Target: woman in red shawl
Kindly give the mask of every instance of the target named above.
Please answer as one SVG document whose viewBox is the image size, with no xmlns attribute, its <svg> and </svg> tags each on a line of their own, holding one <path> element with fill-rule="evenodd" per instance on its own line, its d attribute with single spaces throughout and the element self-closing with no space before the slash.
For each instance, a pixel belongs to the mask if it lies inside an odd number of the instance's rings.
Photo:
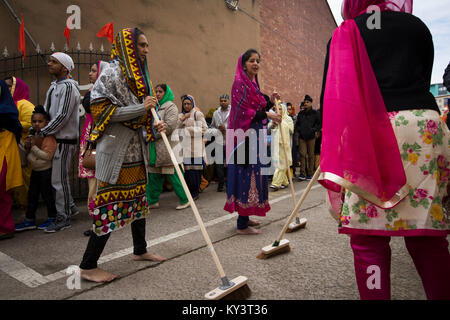
<svg viewBox="0 0 450 320">
<path fill-rule="evenodd" d="M 280 115 L 268 112 L 272 107 L 275 98 L 279 99 L 279 95 L 275 92 L 271 98 L 261 93 L 257 75 L 259 71 L 260 55 L 255 49 L 249 49 L 243 55 L 239 57 L 236 74 L 231 93 L 232 98 L 231 109 L 228 121 L 226 149 L 228 169 L 227 184 L 227 200 L 224 209 L 231 213 L 238 212 L 237 234 L 259 234 L 260 230 L 252 228 L 260 223 L 256 220 L 249 220 L 250 215 L 265 216 L 270 207 L 268 200 L 268 178 L 261 169 L 269 163 L 262 163 L 260 152 L 266 150 L 265 130 L 267 125 L 267 118 L 279 124 L 282 120 Z"/>
</svg>

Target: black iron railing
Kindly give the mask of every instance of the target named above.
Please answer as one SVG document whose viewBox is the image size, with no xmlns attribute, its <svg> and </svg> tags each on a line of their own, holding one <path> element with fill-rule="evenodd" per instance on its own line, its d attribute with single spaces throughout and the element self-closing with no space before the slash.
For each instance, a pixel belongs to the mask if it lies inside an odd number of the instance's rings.
<svg viewBox="0 0 450 320">
<path fill-rule="evenodd" d="M 45 51 L 41 51 L 38 45 L 35 53 L 29 54 L 23 59 L 21 53 L 10 54 L 7 48 L 4 48 L 2 53 L 0 50 L 0 77 L 4 79 L 9 76 L 15 76 L 24 80 L 30 88 L 30 102 L 36 105 L 40 104 L 44 104 L 45 94 L 47 92 L 51 79 L 48 73 L 47 62 L 50 55 L 56 51 L 53 44 L 49 50 Z M 81 50 L 79 44 L 76 49 L 70 49 L 61 50 L 71 56 L 74 62 L 75 68 L 72 77 L 82 86 L 80 92 L 83 97 L 87 89 L 88 80 L 87 76 L 91 66 L 100 60 L 109 61 L 110 57 L 109 53 L 105 52 L 102 47 L 99 51 L 94 51 L 91 44 L 88 50 Z M 78 152 L 76 152 L 71 165 L 70 173 L 71 191 L 74 198 L 79 199 L 87 198 L 88 190 L 86 179 L 78 179 Z M 84 123 L 85 117 L 83 115 L 80 119 L 80 136 Z M 76 149 L 79 150 L 79 145 Z"/>
</svg>

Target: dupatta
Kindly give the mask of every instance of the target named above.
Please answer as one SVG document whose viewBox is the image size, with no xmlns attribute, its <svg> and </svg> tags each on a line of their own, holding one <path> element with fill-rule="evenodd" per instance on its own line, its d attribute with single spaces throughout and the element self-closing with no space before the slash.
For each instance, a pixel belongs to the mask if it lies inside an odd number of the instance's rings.
<svg viewBox="0 0 450 320">
<path fill-rule="evenodd" d="M 229 116 L 226 137 L 226 148 L 227 160 L 232 155 L 233 151 L 237 149 L 240 144 L 244 142 L 246 136 L 257 111 L 262 111 L 266 106 L 266 101 L 260 90 L 259 83 L 257 74 L 255 77 L 256 82 L 252 82 L 244 70 L 242 64 L 242 54 L 238 60 L 236 72 L 231 94 L 231 108 Z M 240 128 L 244 134 L 236 133 Z"/>
<path fill-rule="evenodd" d="M 397 142 L 366 48 L 355 21 L 351 19 L 344 21 L 341 25 L 333 34 L 330 49 L 330 58 L 323 104 L 323 127 L 322 152 L 320 166 L 322 171 L 318 182 L 328 189 L 332 206 L 335 210 L 340 208 L 342 201 L 339 195 L 343 188 L 351 190 L 366 200 L 383 209 L 392 208 L 408 195 L 409 190 L 406 184 L 406 177 Z"/>
</svg>

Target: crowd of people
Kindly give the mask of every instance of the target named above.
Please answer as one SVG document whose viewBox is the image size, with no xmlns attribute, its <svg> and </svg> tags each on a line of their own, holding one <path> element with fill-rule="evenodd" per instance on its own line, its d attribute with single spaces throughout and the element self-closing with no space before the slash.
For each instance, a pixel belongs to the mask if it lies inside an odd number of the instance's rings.
<svg viewBox="0 0 450 320">
<path fill-rule="evenodd" d="M 362 299 L 390 299 L 390 237 L 403 236 L 429 299 L 450 298 L 450 260 L 447 237 L 450 227 L 448 212 L 443 207 L 449 176 L 449 131 L 429 90 L 431 77 L 433 44 L 429 31 L 422 21 L 412 15 L 412 1 L 344 0 L 342 10 L 344 22 L 334 33 L 328 45 L 319 111 L 313 107 L 313 99 L 307 94 L 300 103 L 298 115 L 293 104 L 281 102 L 281 96 L 275 91 L 268 95 L 261 92 L 258 76 L 262 54 L 251 48 L 238 58 L 231 95 L 225 93 L 219 97 L 219 106 L 204 114 L 190 94 L 181 95 L 180 111 L 176 105 L 174 93 L 167 83 L 152 86 L 147 68 L 148 38 L 139 28 L 122 29 L 115 37 L 110 62 L 100 61 L 91 67 L 89 78 L 93 86 L 81 101 L 86 113 L 82 131 L 79 135 L 80 92 L 71 76 L 74 66 L 71 56 L 60 52 L 50 55 L 47 69 L 56 79 L 49 87 L 44 105 L 34 107 L 30 101 L 28 86 L 19 78 L 11 77 L 1 81 L 0 130 L 0 239 L 10 238 L 17 231 L 41 229 L 50 234 L 70 227 L 72 217 L 79 213 L 71 194 L 68 174 L 72 157 L 79 152 L 79 178 L 88 180 L 89 191 L 87 205 L 93 224 L 85 233 L 89 239 L 80 267 L 83 279 L 96 282 L 110 282 L 118 276 L 98 268 L 97 263 L 112 232 L 131 224 L 135 260 L 165 261 L 164 257 L 146 251 L 145 220 L 149 209 L 158 209 L 161 192 L 169 185 L 179 199 L 178 211 L 190 207 L 187 192 L 196 200 L 207 186 L 217 179 L 217 192 L 226 192 L 223 210 L 232 213 L 237 212 L 237 233 L 243 235 L 261 234 L 260 222 L 252 216 L 264 217 L 271 209 L 268 199 L 269 189 L 274 191 L 288 187 L 290 174 L 300 180 L 310 180 L 318 167 L 322 172 L 318 181 L 326 188 L 329 208 L 339 222 L 339 233 L 349 234 L 354 257 L 356 279 Z M 384 28 L 376 32 L 366 28 L 368 15 L 363 12 L 372 4 L 380 5 Z M 368 268 L 375 265 L 381 268 L 381 285 L 378 291 L 366 287 Z M 49 218 L 41 225 L 36 224 L 36 212 L 40 194 L 46 205 Z M 11 213 L 12 197 L 24 212 L 24 221 L 15 225 Z M 162 138 L 163 133 L 168 136 L 173 151 L 180 146 L 176 164 Z M 174 169 L 180 165 L 187 185 L 186 190 Z M 87 156 L 95 155 L 95 165 L 87 168 Z M 158 119 L 152 118 L 152 108 L 158 112 Z"/>
</svg>

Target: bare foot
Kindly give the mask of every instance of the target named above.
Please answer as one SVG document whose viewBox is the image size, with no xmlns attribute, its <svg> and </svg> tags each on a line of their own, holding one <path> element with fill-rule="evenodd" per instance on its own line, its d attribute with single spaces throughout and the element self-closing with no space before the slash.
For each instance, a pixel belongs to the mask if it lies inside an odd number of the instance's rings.
<svg viewBox="0 0 450 320">
<path fill-rule="evenodd" d="M 256 235 L 261 233 L 261 230 L 253 228 L 249 226 L 245 229 L 240 230 L 240 229 L 237 230 L 237 234 L 244 235 Z"/>
<path fill-rule="evenodd" d="M 147 252 L 148 253 L 146 253 L 142 255 L 134 255 L 133 253 L 133 260 L 136 261 L 150 261 L 161 262 L 166 260 L 167 259 L 163 257 L 156 254 L 152 254 Z"/>
<path fill-rule="evenodd" d="M 101 269 L 97 268 L 96 269 L 86 270 L 80 269 L 80 274 L 81 278 L 85 279 L 85 280 L 99 283 L 110 282 L 117 278 L 118 276 L 107 272 Z"/>
<path fill-rule="evenodd" d="M 250 219 L 248 223 L 249 226 L 258 226 L 262 223 L 258 220 L 252 220 Z"/>
</svg>

